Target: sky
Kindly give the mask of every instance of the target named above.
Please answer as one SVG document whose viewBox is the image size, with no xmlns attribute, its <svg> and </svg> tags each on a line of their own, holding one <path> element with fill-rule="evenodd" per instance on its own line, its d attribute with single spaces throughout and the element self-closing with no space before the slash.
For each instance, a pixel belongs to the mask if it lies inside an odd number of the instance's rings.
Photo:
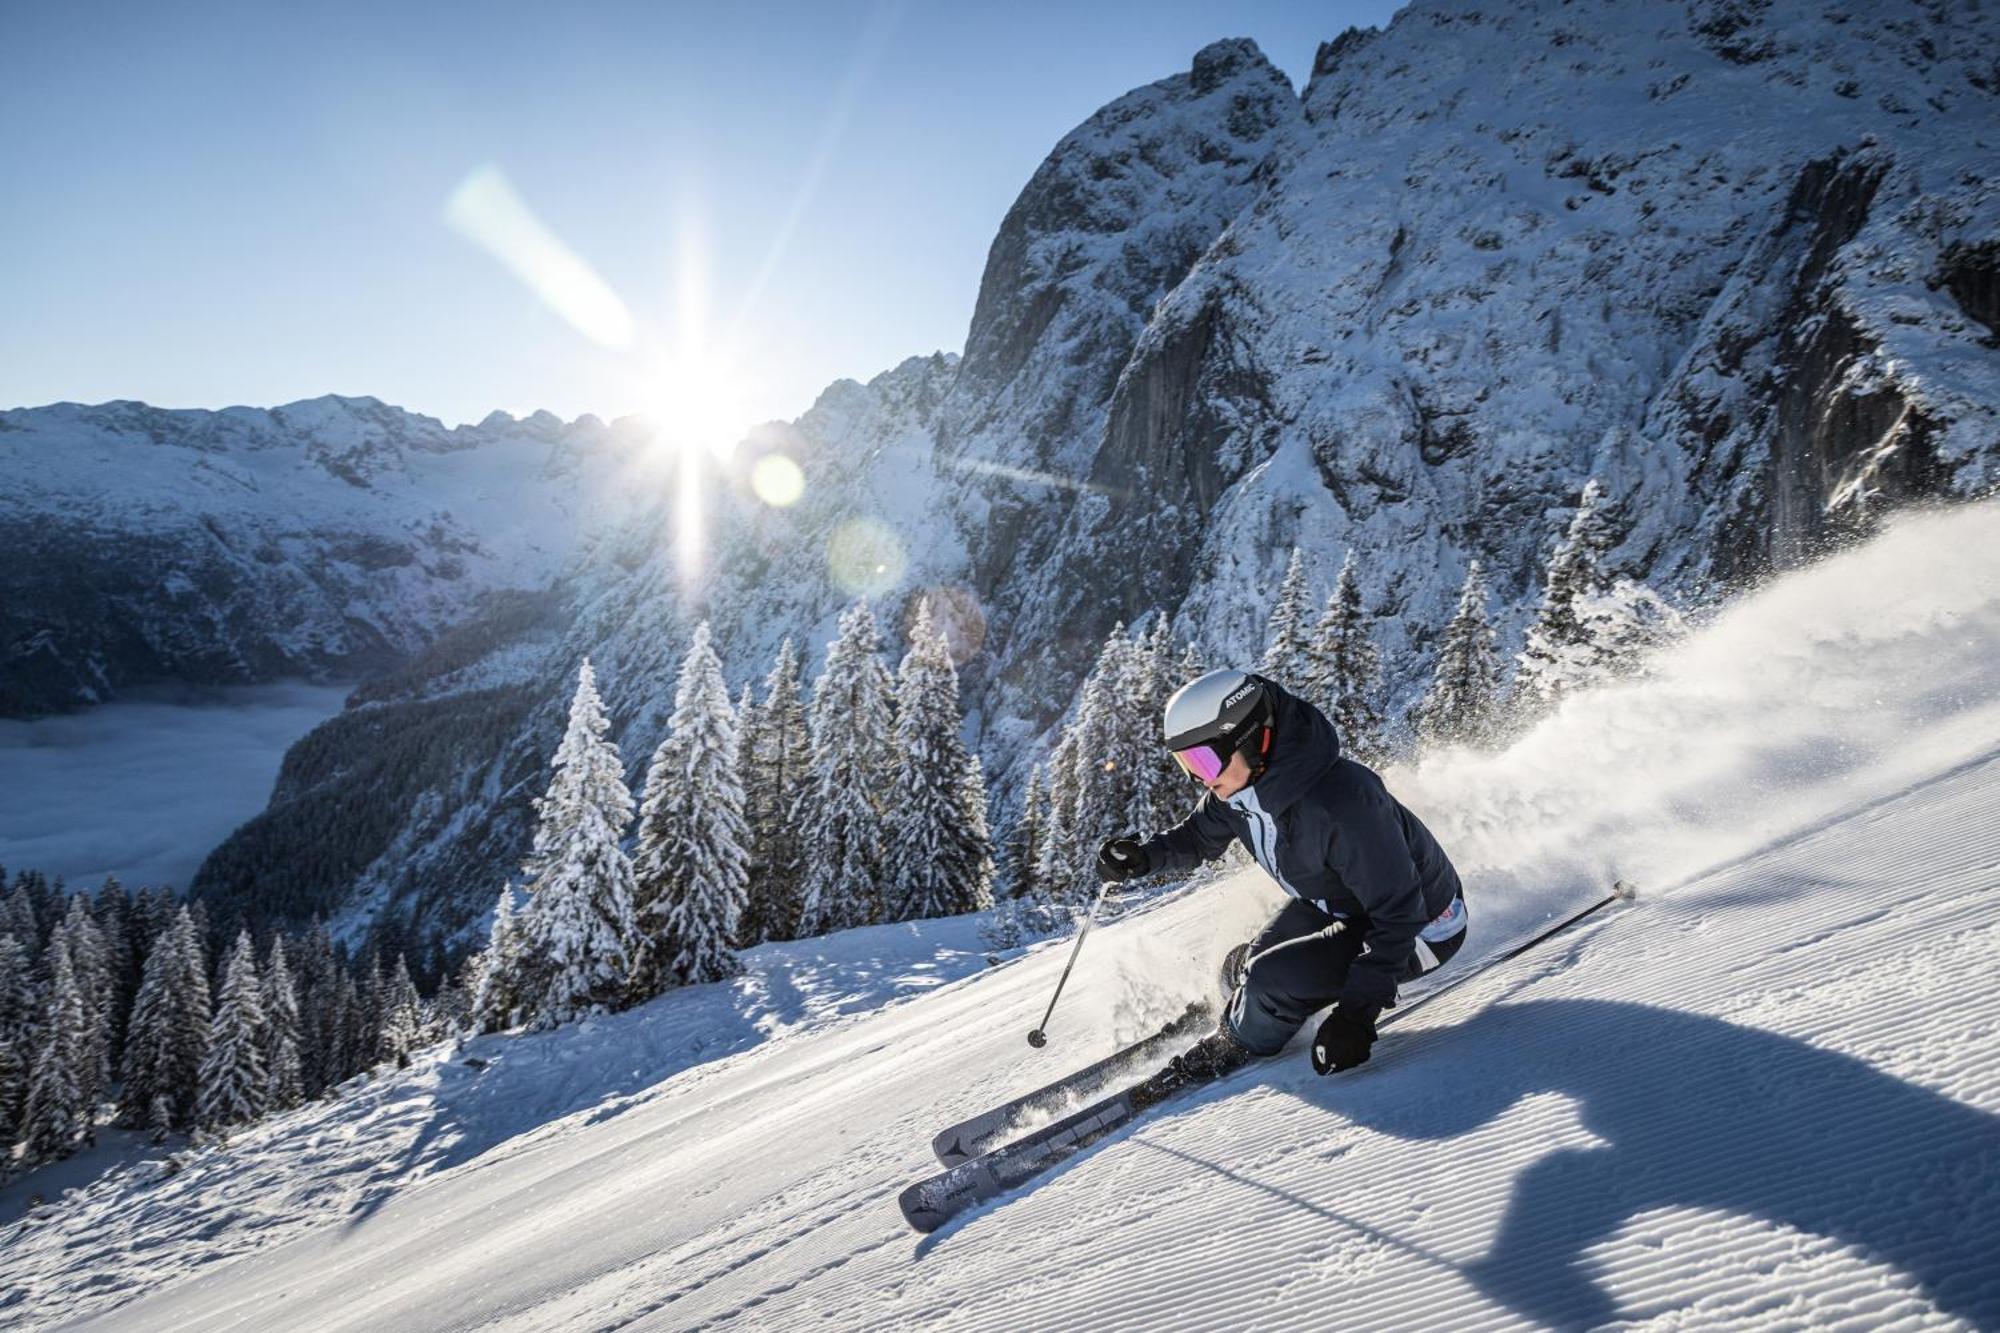
<svg viewBox="0 0 2000 1333">
<path fill-rule="evenodd" d="M 647 410 L 691 383 L 729 383 L 725 411 L 748 421 L 796 417 L 835 378 L 868 378 L 908 356 L 961 349 L 989 243 L 1011 201 L 1059 137 L 1122 92 L 1182 70 L 1209 40 L 1248 35 L 1301 86 L 1320 40 L 1389 19 L 1391 1 L 959 5 L 899 3 L 713 4 L 40 3 L 0 1 L 0 391 L 0 408 L 130 397 L 173 408 L 277 404 L 329 393 L 372 396 L 457 423 L 497 409 L 616 416 Z M 541 247 L 509 269 L 494 234 Z M 520 271 L 548 273 L 570 300 L 539 295 Z"/>
</svg>

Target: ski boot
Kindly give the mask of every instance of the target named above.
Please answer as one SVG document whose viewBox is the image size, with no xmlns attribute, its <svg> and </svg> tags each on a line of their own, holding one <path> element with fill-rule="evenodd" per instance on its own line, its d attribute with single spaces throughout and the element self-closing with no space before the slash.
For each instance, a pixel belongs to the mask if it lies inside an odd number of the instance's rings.
<svg viewBox="0 0 2000 1333">
<path fill-rule="evenodd" d="M 1254 1053 L 1237 1041 L 1225 1024 L 1175 1058 L 1164 1068 L 1136 1087 L 1129 1096 L 1134 1110 L 1143 1110 L 1186 1088 L 1213 1081 L 1245 1065 L 1255 1058 Z"/>
</svg>

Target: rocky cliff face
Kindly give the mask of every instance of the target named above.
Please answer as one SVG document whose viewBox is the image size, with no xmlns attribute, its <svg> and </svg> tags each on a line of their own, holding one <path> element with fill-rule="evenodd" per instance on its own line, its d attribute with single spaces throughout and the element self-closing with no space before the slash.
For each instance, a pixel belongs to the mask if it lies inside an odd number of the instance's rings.
<svg viewBox="0 0 2000 1333">
<path fill-rule="evenodd" d="M 2000 479 L 2000 189 L 2000 17 L 1912 0 L 1841 8 L 1754 0 L 1648 5 L 1456 1 L 1412 4 L 1383 31 L 1351 32 L 1324 46 L 1302 97 L 1246 42 L 1217 43 L 1180 74 L 1116 100 L 1060 143 L 1001 224 L 962 357 L 918 357 L 866 384 L 836 384 L 801 421 L 760 431 L 716 485 L 709 563 L 691 580 L 671 555 L 671 498 L 658 496 L 576 548 L 544 595 L 501 600 L 367 690 L 296 755 L 265 818 L 216 854 L 203 879 L 218 894 L 262 895 L 255 868 L 321 857 L 300 902 L 391 909 L 450 926 L 483 909 L 526 845 L 526 815 L 577 659 L 594 656 L 636 774 L 663 727 L 673 668 L 695 618 L 711 617 L 734 680 L 762 674 L 781 635 L 800 633 L 817 653 L 848 598 L 872 596 L 893 628 L 920 594 L 949 606 L 988 771 L 1026 764 L 1111 625 L 1169 613 L 1217 659 L 1252 655 L 1290 547 L 1303 546 L 1322 593 L 1351 548 L 1398 694 L 1411 697 L 1469 560 L 1489 563 L 1510 629 L 1532 606 L 1545 553 L 1587 478 L 1609 486 L 1623 535 L 1615 562 L 1683 600 L 1796 561 L 1910 497 L 1977 495 Z M 808 485 L 797 506 L 767 507 L 744 484 L 752 461 L 773 450 L 799 461 Z M 327 809 L 353 844 L 327 862 Z"/>
</svg>

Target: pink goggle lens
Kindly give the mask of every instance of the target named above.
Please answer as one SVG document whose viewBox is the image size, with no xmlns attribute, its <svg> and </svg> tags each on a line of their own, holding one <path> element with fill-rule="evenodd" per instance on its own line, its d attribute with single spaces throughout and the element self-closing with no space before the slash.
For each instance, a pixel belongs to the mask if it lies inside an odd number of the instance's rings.
<svg viewBox="0 0 2000 1333">
<path fill-rule="evenodd" d="M 1215 747 L 1204 744 L 1173 752 L 1174 759 L 1189 775 L 1204 783 L 1212 782 L 1218 779 L 1228 760 Z"/>
</svg>

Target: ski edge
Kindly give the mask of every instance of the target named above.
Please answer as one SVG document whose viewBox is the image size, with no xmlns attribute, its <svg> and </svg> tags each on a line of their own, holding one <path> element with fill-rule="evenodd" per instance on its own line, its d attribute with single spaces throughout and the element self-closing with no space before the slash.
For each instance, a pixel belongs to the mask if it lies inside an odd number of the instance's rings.
<svg viewBox="0 0 2000 1333">
<path fill-rule="evenodd" d="M 1002 1145 L 1006 1129 L 1021 1116 L 1109 1084 L 1123 1067 L 1153 1054 L 1156 1048 L 1179 1038 L 1215 1015 L 1214 1005 L 1200 1001 L 1191 1002 L 1180 1016 L 1159 1030 L 1086 1067 L 948 1127 L 935 1135 L 930 1146 L 940 1165 L 951 1168 L 976 1158 Z"/>
</svg>

